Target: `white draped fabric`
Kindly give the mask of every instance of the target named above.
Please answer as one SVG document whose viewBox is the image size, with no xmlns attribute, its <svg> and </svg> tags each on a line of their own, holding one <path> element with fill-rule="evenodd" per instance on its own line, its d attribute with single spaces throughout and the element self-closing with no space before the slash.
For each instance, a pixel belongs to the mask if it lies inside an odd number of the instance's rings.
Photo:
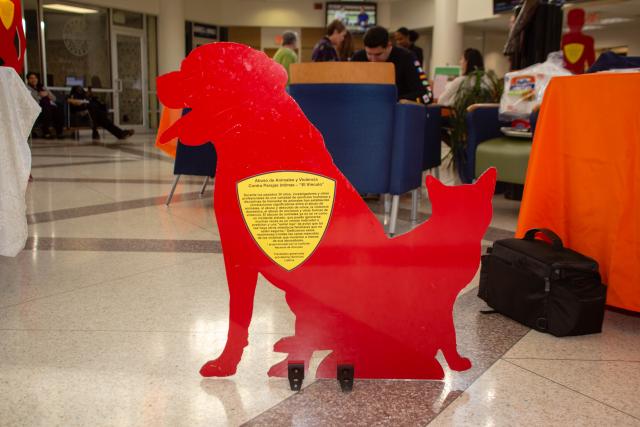
<svg viewBox="0 0 640 427">
<path fill-rule="evenodd" d="M 35 121 L 41 110 L 37 103 L 30 94 L 22 80 L 12 67 L 0 67 L 0 256 L 15 256 L 24 248 L 28 234 L 26 215 L 25 194 L 31 167 L 31 153 L 28 144 L 28 136 Z"/>
</svg>

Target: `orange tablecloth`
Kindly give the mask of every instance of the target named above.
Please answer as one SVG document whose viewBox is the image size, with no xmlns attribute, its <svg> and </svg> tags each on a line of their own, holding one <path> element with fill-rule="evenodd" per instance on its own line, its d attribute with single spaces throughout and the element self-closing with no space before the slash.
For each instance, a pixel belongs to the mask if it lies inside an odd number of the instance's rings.
<svg viewBox="0 0 640 427">
<path fill-rule="evenodd" d="M 640 312 L 640 74 L 601 74 L 553 78 L 545 93 L 528 167 L 526 182 L 516 234 L 521 237 L 528 228 L 549 227 L 561 236 L 566 246 L 598 260 L 603 281 L 608 285 L 607 305 Z"/>
</svg>

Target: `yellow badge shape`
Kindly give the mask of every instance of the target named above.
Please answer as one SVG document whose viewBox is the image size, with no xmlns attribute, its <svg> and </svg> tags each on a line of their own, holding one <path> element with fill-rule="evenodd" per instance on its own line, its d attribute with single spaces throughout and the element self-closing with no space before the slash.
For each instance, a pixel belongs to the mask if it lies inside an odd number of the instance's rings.
<svg viewBox="0 0 640 427">
<path fill-rule="evenodd" d="M 245 223 L 250 233 L 258 245 L 269 258 L 289 272 L 299 266 L 309 258 L 320 242 L 328 226 L 334 205 L 336 186 L 335 180 L 314 173 L 295 171 L 275 171 L 254 176 L 237 182 L 237 196 Z"/>
<path fill-rule="evenodd" d="M 576 43 L 571 43 L 564 46 L 564 53 L 569 63 L 574 64 L 579 60 L 583 53 L 585 48 L 584 44 Z"/>
<path fill-rule="evenodd" d="M 8 30 L 13 22 L 14 16 L 15 4 L 10 0 L 0 0 L 0 20 L 6 29 Z"/>
</svg>

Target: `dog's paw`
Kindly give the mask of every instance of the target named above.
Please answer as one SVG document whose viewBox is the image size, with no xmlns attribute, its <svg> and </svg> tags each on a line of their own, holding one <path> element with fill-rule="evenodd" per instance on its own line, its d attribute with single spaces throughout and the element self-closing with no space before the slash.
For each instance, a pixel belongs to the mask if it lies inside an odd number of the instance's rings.
<svg viewBox="0 0 640 427">
<path fill-rule="evenodd" d="M 200 370 L 200 374 L 204 377 L 223 377 L 230 376 L 236 373 L 236 369 L 237 365 L 232 365 L 220 362 L 218 358 L 217 360 L 209 361 L 204 364 Z"/>
<path fill-rule="evenodd" d="M 460 357 L 453 360 L 451 361 L 447 360 L 447 362 L 449 366 L 452 370 L 459 371 L 465 371 L 471 368 L 472 364 L 470 360 L 470 359 L 464 357 Z"/>
</svg>

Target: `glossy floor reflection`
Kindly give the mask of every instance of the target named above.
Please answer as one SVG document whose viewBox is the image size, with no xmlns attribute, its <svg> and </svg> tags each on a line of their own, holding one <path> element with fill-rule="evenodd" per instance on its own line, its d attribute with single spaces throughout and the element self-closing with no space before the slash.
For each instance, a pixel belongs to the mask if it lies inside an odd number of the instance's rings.
<svg viewBox="0 0 640 427">
<path fill-rule="evenodd" d="M 227 327 L 228 296 L 216 221 L 213 216 L 210 187 L 202 199 L 198 195 L 202 180 L 183 176 L 170 208 L 163 204 L 173 179 L 173 162 L 153 147 L 153 135 L 137 135 L 122 144 L 110 139 L 97 145 L 88 140 L 33 141 L 33 182 L 29 184 L 27 199 L 30 236 L 27 247 L 17 258 L 0 258 L 0 426 L 118 426 L 319 425 L 625 425 L 640 425 L 640 399 L 635 391 L 640 385 L 640 318 L 609 312 L 601 335 L 560 339 L 534 332 L 500 316 L 479 314 L 484 305 L 475 295 L 476 278 L 456 302 L 455 315 L 461 353 L 474 361 L 473 369 L 463 373 L 447 371 L 446 381 L 357 381 L 353 394 L 342 394 L 336 382 L 305 379 L 303 392 L 292 394 L 285 379 L 268 379 L 266 370 L 284 356 L 272 351 L 273 343 L 293 330 L 293 318 L 280 291 L 260 277 L 248 348 L 235 376 L 224 379 L 203 379 L 197 374 L 201 364 L 217 355 L 224 345 Z M 483 243 L 510 236 L 515 228 L 519 203 L 495 196 L 494 219 Z M 403 198 L 398 231 L 410 230 L 410 198 Z M 427 195 L 423 190 L 420 217 L 425 220 L 431 211 Z M 380 203 L 371 200 L 370 208 L 385 222 Z M 441 175 L 446 184 L 455 181 L 450 171 L 442 167 Z M 325 354 L 314 355 L 311 372 Z"/>
</svg>

